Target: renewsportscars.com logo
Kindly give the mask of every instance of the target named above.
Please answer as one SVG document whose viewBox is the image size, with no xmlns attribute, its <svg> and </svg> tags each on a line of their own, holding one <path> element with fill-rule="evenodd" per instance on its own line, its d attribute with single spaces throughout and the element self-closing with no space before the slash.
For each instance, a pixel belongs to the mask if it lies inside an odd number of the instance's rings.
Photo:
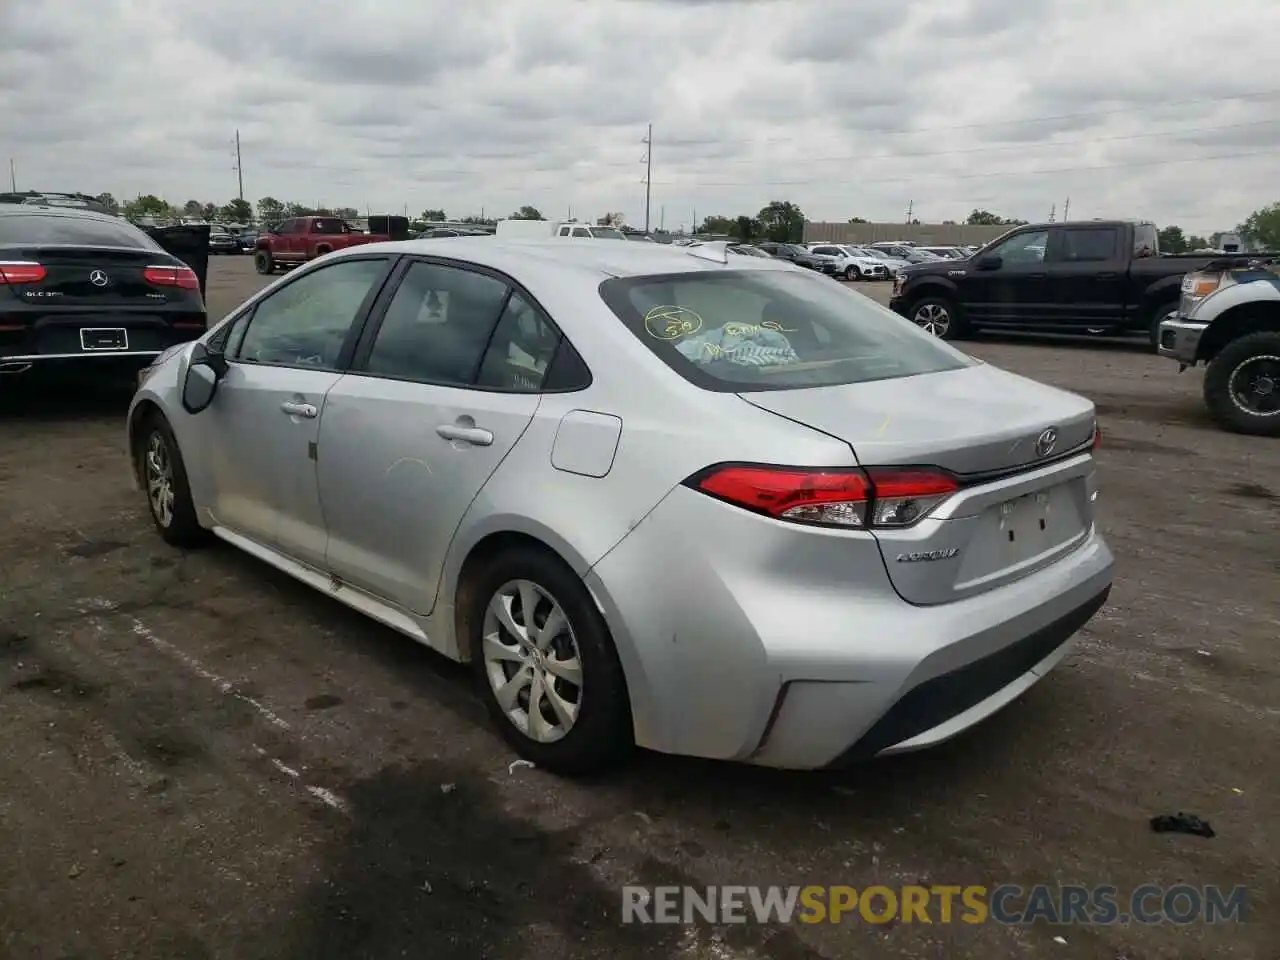
<svg viewBox="0 0 1280 960">
<path fill-rule="evenodd" d="M 993 887 L 948 885 L 870 886 L 762 886 L 656 887 L 630 886 L 622 888 L 622 923 L 652 924 L 734 923 L 789 924 L 795 921 L 812 924 L 860 920 L 867 923 L 978 924 L 1026 925 L 1038 922 L 1055 925 L 1176 924 L 1245 922 L 1247 889 L 1208 886 L 1144 884 L 1124 894 L 1116 886 L 1022 886 L 1007 884 Z"/>
</svg>

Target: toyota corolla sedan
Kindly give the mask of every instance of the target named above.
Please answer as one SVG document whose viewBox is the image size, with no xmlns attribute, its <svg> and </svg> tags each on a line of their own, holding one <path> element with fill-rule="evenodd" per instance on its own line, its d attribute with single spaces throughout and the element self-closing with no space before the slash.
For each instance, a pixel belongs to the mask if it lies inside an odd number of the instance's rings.
<svg viewBox="0 0 1280 960">
<path fill-rule="evenodd" d="M 459 238 L 372 244 L 325 256 L 274 282 L 195 343 L 171 348 L 145 371 L 127 417 L 128 445 L 158 534 L 176 546 L 215 536 L 451 658 L 468 663 L 495 723 L 521 756 L 562 773 L 582 772 L 624 759 L 632 747 L 790 768 L 817 768 L 931 746 L 952 737 L 1010 703 L 1064 658 L 1073 636 L 1107 600 L 1114 561 L 1095 524 L 1095 409 L 1088 400 L 973 360 L 862 296 L 783 260 L 732 256 L 723 242 L 687 247 L 583 241 Z"/>
</svg>

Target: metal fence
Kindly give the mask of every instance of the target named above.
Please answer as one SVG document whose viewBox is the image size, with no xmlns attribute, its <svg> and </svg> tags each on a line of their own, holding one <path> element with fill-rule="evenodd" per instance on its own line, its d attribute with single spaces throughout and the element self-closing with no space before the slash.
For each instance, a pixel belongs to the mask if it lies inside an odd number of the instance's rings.
<svg viewBox="0 0 1280 960">
<path fill-rule="evenodd" d="M 960 224 L 847 223 L 836 222 L 805 222 L 804 241 L 855 244 L 864 244 L 882 241 L 910 241 L 924 245 L 984 244 L 1010 230 L 1010 226 L 979 226 Z"/>
</svg>

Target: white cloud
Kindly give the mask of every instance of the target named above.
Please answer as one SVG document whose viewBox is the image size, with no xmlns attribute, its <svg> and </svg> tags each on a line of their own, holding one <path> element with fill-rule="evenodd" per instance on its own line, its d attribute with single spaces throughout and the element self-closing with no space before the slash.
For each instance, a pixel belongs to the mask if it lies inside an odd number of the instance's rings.
<svg viewBox="0 0 1280 960">
<path fill-rule="evenodd" d="M 796 201 L 813 219 L 899 219 L 910 203 L 921 220 L 961 219 L 976 205 L 1013 217 L 1040 219 L 1070 195 L 1073 216 L 1147 216 L 1200 232 L 1229 226 L 1277 196 L 1273 172 L 1280 141 L 1280 95 L 1265 80 L 1280 22 L 1277 0 L 1237 0 L 1208 9 L 1198 0 L 915 0 L 900 4 L 844 0 L 468 0 L 467 4 L 396 0 L 43 0 L 38 4 L 7 4 L 0 16 L 0 137 L 17 163 L 19 186 L 224 202 L 235 193 L 233 132 L 241 130 L 247 196 L 399 211 L 443 206 L 451 215 L 504 214 L 528 202 L 554 217 L 570 208 L 581 217 L 616 209 L 643 220 L 644 125 L 655 124 L 653 218 L 674 227 L 706 214 L 752 212 L 774 198 Z"/>
</svg>

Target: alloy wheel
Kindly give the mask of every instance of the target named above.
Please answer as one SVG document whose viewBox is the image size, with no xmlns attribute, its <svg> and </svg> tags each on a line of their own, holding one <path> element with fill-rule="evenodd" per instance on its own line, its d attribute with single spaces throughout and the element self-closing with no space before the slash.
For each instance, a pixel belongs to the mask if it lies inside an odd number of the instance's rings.
<svg viewBox="0 0 1280 960">
<path fill-rule="evenodd" d="M 942 304 L 934 302 L 926 302 L 917 307 L 913 315 L 913 322 L 932 335 L 939 337 L 944 337 L 951 327 L 951 318 L 949 310 Z"/>
<path fill-rule="evenodd" d="M 1258 355 L 1247 358 L 1232 371 L 1228 384 L 1228 393 L 1235 406 L 1251 416 L 1268 417 L 1280 415 L 1280 356 L 1268 355 Z"/>
<path fill-rule="evenodd" d="M 528 579 L 511 580 L 497 590 L 486 606 L 482 630 L 482 653 L 485 663 L 485 672 L 499 706 L 514 726 L 529 738 L 540 743 L 552 743 L 562 739 L 576 724 L 582 700 L 583 673 L 578 644 L 572 627 L 560 603 L 545 589 Z"/>
<path fill-rule="evenodd" d="M 151 434 L 144 457 L 145 477 L 150 508 L 157 522 L 164 528 L 168 528 L 173 522 L 175 496 L 172 460 L 166 440 L 160 432 L 156 431 Z"/>
</svg>

